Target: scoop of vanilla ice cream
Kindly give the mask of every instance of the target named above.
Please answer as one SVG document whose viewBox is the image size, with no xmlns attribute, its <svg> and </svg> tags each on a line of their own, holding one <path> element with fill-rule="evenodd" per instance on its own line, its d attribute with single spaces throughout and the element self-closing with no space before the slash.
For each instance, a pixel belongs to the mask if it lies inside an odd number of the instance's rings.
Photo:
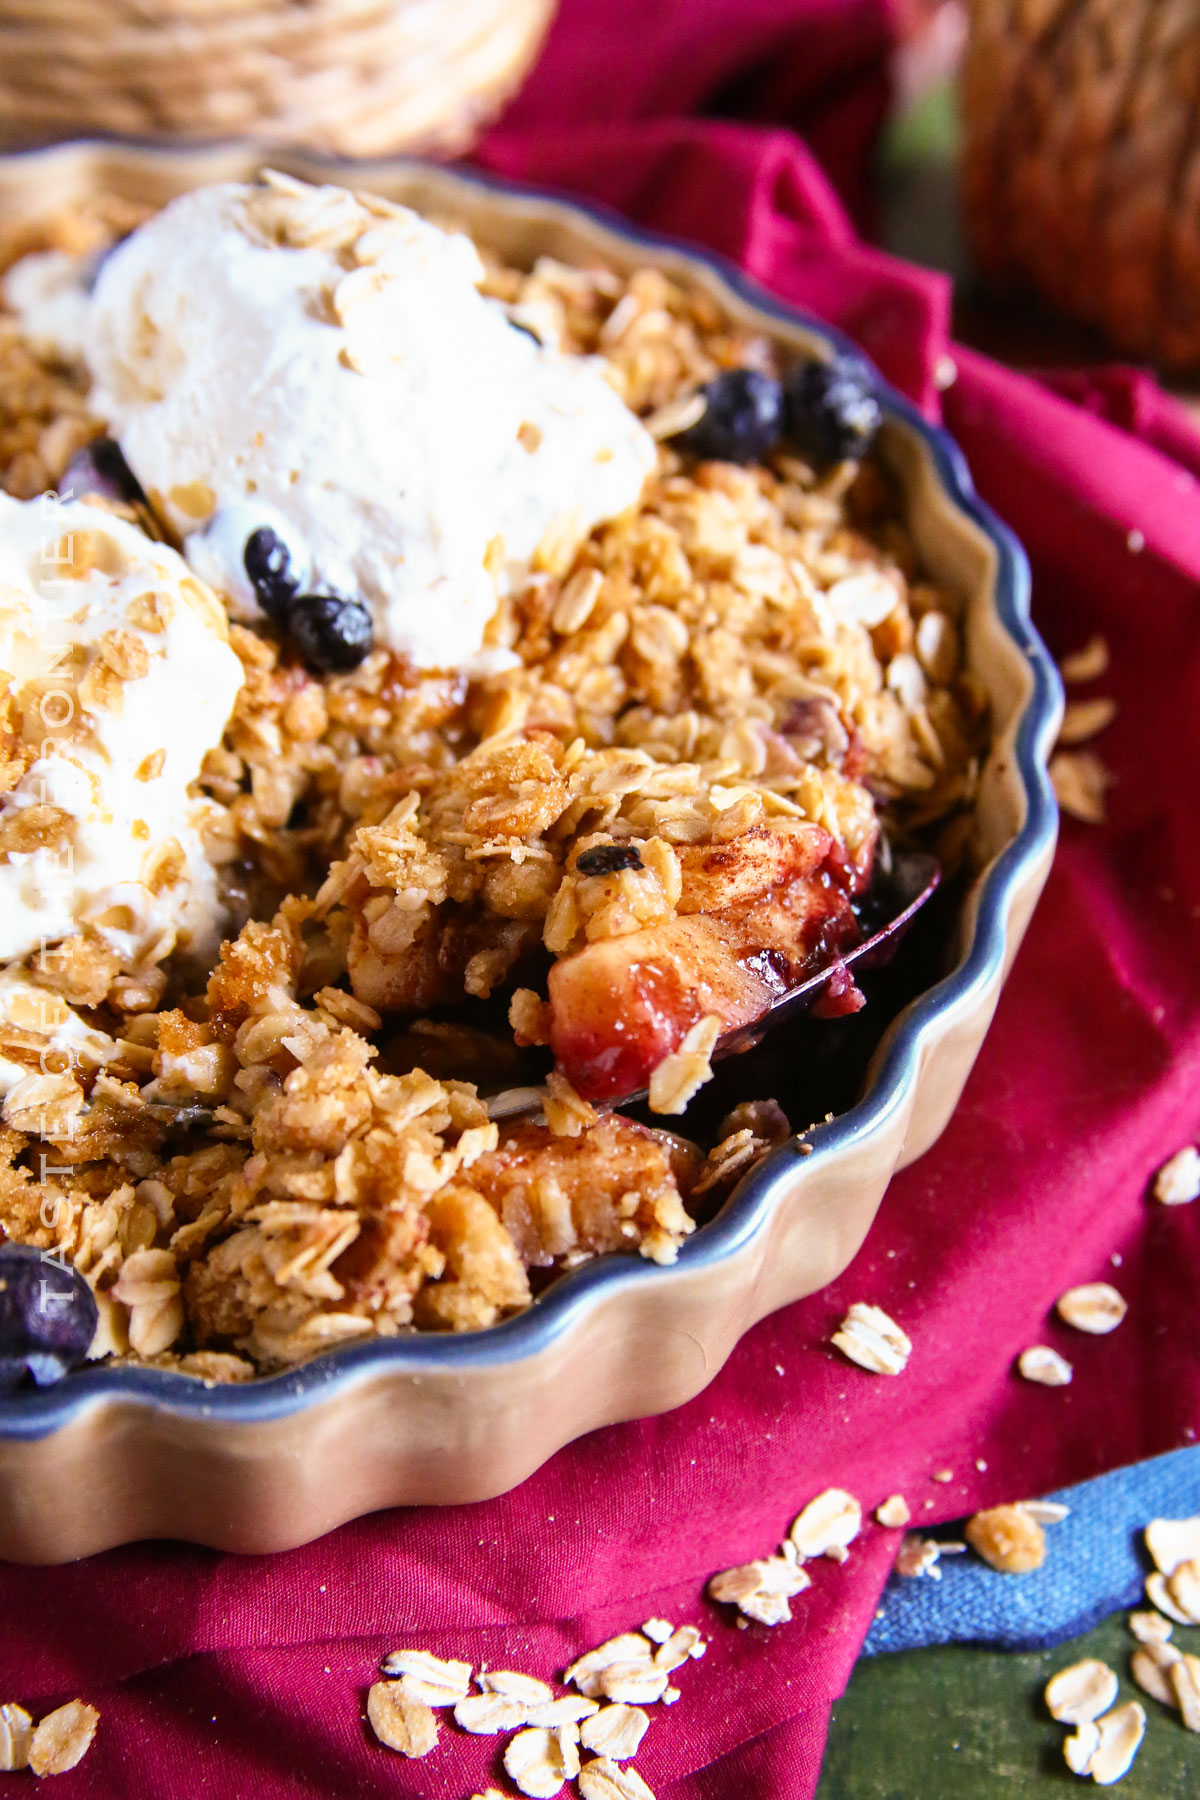
<svg viewBox="0 0 1200 1800">
<path fill-rule="evenodd" d="M 23 503 L 0 494 L 0 683 L 4 712 L 0 847 L 0 960 L 14 959 L 86 928 L 100 935 L 128 968 L 178 946 L 205 957 L 214 953 L 222 920 L 214 869 L 204 852 L 200 830 L 220 808 L 187 795 L 207 751 L 219 742 L 244 676 L 229 640 L 224 608 L 175 552 L 99 507 L 47 497 Z"/>
<path fill-rule="evenodd" d="M 243 617 L 259 616 L 240 553 L 257 517 L 286 539 L 307 587 L 359 598 L 372 610 L 375 641 L 425 667 L 470 667 L 500 594 L 527 570 L 536 549 L 550 539 L 562 556 L 599 522 L 634 504 L 655 458 L 652 439 L 606 380 L 603 362 L 547 348 L 510 322 L 502 306 L 479 292 L 483 268 L 471 242 L 386 202 L 277 178 L 275 186 L 219 185 L 182 196 L 132 234 L 104 263 L 95 288 L 85 347 L 95 383 L 92 406 L 108 423 L 133 471 L 185 541 L 185 553 Z"/>
</svg>

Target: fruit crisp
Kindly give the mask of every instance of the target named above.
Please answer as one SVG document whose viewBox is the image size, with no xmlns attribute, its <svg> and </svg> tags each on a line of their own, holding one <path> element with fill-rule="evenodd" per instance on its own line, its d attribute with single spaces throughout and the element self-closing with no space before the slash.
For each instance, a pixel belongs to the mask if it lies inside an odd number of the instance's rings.
<svg viewBox="0 0 1200 1800">
<path fill-rule="evenodd" d="M 528 270 L 387 202 L 278 177 L 189 195 L 146 222 L 112 201 L 53 218 L 0 246 L 0 483 L 0 606 L 11 646 L 38 595 L 29 546 L 50 505 L 70 576 L 64 649 L 9 652 L 0 800 L 0 880 L 25 906 L 0 983 L 0 1223 L 9 1241 L 59 1258 L 99 1309 L 90 1354 L 239 1380 L 372 1335 L 483 1328 L 529 1305 L 553 1274 L 614 1250 L 672 1261 L 695 1218 L 789 1128 L 768 1102 L 738 1107 L 711 1151 L 606 1107 L 642 1089 L 660 1113 L 682 1112 L 726 1035 L 859 939 L 858 906 L 890 844 L 920 838 L 952 862 L 963 843 L 987 728 L 985 696 L 961 660 L 959 604 L 923 575 L 892 483 L 870 450 L 880 410 L 855 358 L 799 365 L 661 271 L 568 266 L 543 256 Z M 41 741 L 50 686 L 66 695 L 58 737 Z M 503 1093 L 533 1082 L 535 1109 L 514 1118 Z M 49 888 L 42 864 L 64 844 L 68 878 Z M 0 1306 L 0 1353 L 18 1329 Z"/>
</svg>

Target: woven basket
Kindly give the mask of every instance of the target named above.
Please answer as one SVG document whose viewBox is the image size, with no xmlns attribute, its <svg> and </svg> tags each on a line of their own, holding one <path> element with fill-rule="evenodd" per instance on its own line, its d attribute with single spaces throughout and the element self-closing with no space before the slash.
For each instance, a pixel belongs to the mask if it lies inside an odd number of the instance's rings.
<svg viewBox="0 0 1200 1800">
<path fill-rule="evenodd" d="M 368 156 L 403 150 L 448 153 L 463 150 L 519 83 L 544 35 L 555 0 L 0 0 L 0 141 L 11 144 L 98 132 L 191 139 L 247 137 L 351 156 Z"/>
<path fill-rule="evenodd" d="M 1179 370 L 1200 367 L 1200 11 L 1195 0 L 971 0 L 971 33 L 964 74 L 965 149 L 963 179 L 968 225 L 980 271 L 995 283 L 1031 285 L 1060 310 L 1100 329 L 1122 350 Z"/>
</svg>

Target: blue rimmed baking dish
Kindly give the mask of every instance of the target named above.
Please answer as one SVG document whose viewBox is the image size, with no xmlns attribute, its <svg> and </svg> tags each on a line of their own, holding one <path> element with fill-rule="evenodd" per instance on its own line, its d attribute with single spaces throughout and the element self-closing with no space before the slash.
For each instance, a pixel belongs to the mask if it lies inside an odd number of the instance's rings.
<svg viewBox="0 0 1200 1800">
<path fill-rule="evenodd" d="M 1058 677 L 1029 620 L 1029 576 L 1022 549 L 977 497 L 958 447 L 882 382 L 885 421 L 879 447 L 905 495 L 909 526 L 928 571 L 962 600 L 967 663 L 988 690 L 995 729 L 974 819 L 975 876 L 950 922 L 942 973 L 896 1015 L 874 1053 L 857 1101 L 830 1121 L 768 1155 L 668 1268 L 614 1254 L 557 1279 L 526 1313 L 481 1333 L 379 1339 L 332 1351 L 293 1371 L 242 1385 L 216 1386 L 157 1368 L 92 1366 L 56 1385 L 0 1399 L 0 1555 L 27 1561 L 60 1561 L 138 1538 L 168 1536 L 249 1552 L 288 1547 L 383 1505 L 475 1501 L 514 1486 L 566 1442 L 599 1425 L 671 1409 L 701 1391 L 756 1319 L 829 1283 L 857 1253 L 893 1171 L 925 1151 L 945 1126 L 976 1055 L 1052 858 L 1058 818 L 1045 768 L 1062 709 Z M 548 194 L 407 160 L 354 165 L 352 176 L 321 160 L 282 154 L 272 160 L 304 177 L 348 180 L 466 225 L 518 264 L 545 252 L 569 262 L 600 257 L 621 269 L 654 264 L 715 296 L 732 316 L 796 350 L 845 343 L 835 331 L 781 303 L 724 261 Z M 192 185 L 252 176 L 264 158 L 249 145 L 176 150 L 93 141 L 0 158 L 0 222 L 40 214 L 102 189 L 157 204 Z"/>
</svg>

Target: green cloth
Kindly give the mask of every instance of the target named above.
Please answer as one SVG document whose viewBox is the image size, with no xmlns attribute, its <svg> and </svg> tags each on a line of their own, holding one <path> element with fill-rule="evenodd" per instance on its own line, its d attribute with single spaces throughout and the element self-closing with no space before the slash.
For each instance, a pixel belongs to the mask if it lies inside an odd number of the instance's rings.
<svg viewBox="0 0 1200 1800">
<path fill-rule="evenodd" d="M 1195 1800 L 1200 1793 L 1200 1736 L 1185 1732 L 1178 1715 L 1142 1693 L 1131 1680 L 1128 1663 L 1135 1645 L 1122 1612 L 1079 1639 L 1044 1652 L 1020 1654 L 947 1646 L 864 1659 L 857 1664 L 845 1696 L 835 1707 L 817 1800 L 1046 1800 L 1075 1782 L 1078 1795 L 1100 1791 L 1070 1775 L 1061 1753 L 1067 1730 L 1050 1719 L 1041 1696 L 1045 1683 L 1056 1670 L 1089 1655 L 1105 1661 L 1121 1678 L 1120 1702 L 1138 1699 L 1147 1713 L 1147 1731 L 1133 1768 L 1117 1788 L 1123 1800 Z M 1200 1655 L 1200 1630 L 1175 1627 L 1175 1641 L 1181 1649 Z"/>
</svg>

